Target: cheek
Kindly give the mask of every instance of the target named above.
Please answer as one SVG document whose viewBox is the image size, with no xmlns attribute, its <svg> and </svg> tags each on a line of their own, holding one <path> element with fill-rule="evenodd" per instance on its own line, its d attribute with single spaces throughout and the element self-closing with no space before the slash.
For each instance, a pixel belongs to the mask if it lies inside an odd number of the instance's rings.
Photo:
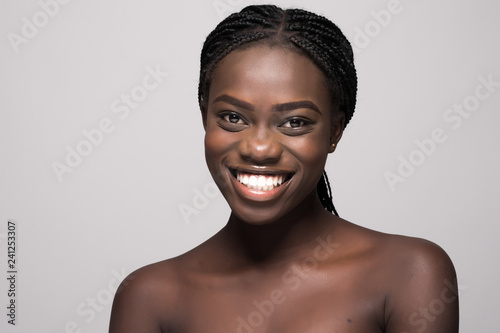
<svg viewBox="0 0 500 333">
<path fill-rule="evenodd" d="M 215 176 L 221 173 L 220 169 L 223 164 L 225 157 L 230 150 L 233 145 L 231 142 L 231 137 L 217 126 L 215 125 L 209 125 L 206 130 L 204 142 L 205 150 L 205 158 L 210 171 L 214 179 L 219 178 Z"/>
<path fill-rule="evenodd" d="M 221 154 L 222 150 L 221 143 L 222 141 L 220 137 L 212 132 L 208 130 L 207 130 L 204 141 L 205 151 L 205 155 L 206 161 L 210 169 L 213 166 L 214 162 L 217 158 L 217 156 Z"/>
<path fill-rule="evenodd" d="M 321 175 L 324 169 L 327 157 L 327 152 L 321 147 L 315 146 L 317 147 L 308 147 L 307 152 L 302 156 L 303 162 L 303 166 L 305 171 L 312 176 L 314 175 L 318 177 Z"/>
<path fill-rule="evenodd" d="M 308 136 L 300 139 L 294 138 L 294 141 L 290 140 L 289 149 L 290 153 L 302 162 L 304 168 L 308 171 L 312 171 L 318 169 L 322 171 L 329 152 L 329 141 L 327 133 L 320 132 L 318 133 L 312 133 Z"/>
</svg>

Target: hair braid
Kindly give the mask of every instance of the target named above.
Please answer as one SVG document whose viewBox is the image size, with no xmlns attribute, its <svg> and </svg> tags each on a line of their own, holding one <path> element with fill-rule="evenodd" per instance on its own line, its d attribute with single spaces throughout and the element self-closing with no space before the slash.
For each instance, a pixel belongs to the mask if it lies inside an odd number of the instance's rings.
<svg viewBox="0 0 500 333">
<path fill-rule="evenodd" d="M 277 45 L 291 49 L 304 55 L 313 61 L 325 75 L 332 102 L 332 115 L 344 114 L 344 127 L 348 124 L 355 110 L 357 86 L 357 78 L 353 58 L 353 52 L 350 44 L 339 28 L 332 22 L 323 16 L 299 9 L 289 9 L 285 10 L 273 5 L 251 5 L 229 16 L 221 22 L 217 26 L 207 37 L 202 49 L 200 62 L 201 66 L 198 90 L 198 101 L 204 117 L 208 101 L 212 75 L 220 61 L 233 50 L 247 47 L 260 43 L 266 43 L 271 46 Z M 322 176 L 317 185 L 317 191 L 321 201 L 326 210 L 338 215 L 333 205 L 330 184 L 324 171 Z"/>
<path fill-rule="evenodd" d="M 339 216 L 335 208 L 333 203 L 331 189 L 329 181 L 326 172 L 324 171 L 320 180 L 318 183 L 317 188 L 317 192 L 322 204 L 325 209 L 334 214 L 337 216 Z"/>
</svg>

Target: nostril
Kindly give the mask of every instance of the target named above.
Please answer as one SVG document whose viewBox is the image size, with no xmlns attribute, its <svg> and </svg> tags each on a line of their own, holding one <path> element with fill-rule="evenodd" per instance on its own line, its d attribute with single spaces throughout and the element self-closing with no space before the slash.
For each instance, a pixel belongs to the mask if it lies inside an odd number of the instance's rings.
<svg viewBox="0 0 500 333">
<path fill-rule="evenodd" d="M 243 159 L 257 163 L 261 163 L 270 161 L 274 161 L 280 158 L 283 150 L 281 143 L 279 141 L 272 137 L 264 139 L 260 139 L 255 137 L 251 137 L 241 141 L 239 147 L 239 152 Z"/>
</svg>

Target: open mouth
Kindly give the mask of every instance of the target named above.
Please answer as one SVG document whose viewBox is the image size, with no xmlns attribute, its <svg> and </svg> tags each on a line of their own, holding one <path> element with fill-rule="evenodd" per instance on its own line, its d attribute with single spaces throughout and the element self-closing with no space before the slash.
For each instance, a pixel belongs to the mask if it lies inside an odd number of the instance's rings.
<svg viewBox="0 0 500 333">
<path fill-rule="evenodd" d="M 230 169 L 232 175 L 244 186 L 250 189 L 258 191 L 270 191 L 280 186 L 289 180 L 294 175 L 290 173 L 284 174 L 254 174 L 240 171 L 234 169 Z"/>
</svg>

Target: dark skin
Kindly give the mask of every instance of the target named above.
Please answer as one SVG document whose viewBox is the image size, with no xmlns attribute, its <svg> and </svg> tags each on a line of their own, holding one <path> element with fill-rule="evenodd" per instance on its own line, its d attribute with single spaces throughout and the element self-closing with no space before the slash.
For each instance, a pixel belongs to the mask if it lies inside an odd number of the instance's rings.
<svg viewBox="0 0 500 333">
<path fill-rule="evenodd" d="M 332 153 L 342 134 L 343 118 L 339 112 L 332 113 L 335 103 L 330 99 L 324 75 L 307 57 L 283 48 L 259 45 L 243 50 L 235 50 L 223 59 L 215 71 L 204 116 L 206 158 L 209 169 L 232 210 L 228 223 L 220 232 L 196 248 L 178 257 L 144 267 L 131 274 L 122 284 L 115 297 L 110 326 L 110 333 L 209 332 L 316 332 L 396 333 L 411 332 L 444 333 L 458 332 L 458 298 L 456 294 L 456 276 L 452 263 L 444 251 L 433 243 L 424 240 L 381 233 L 360 227 L 337 217 L 324 210 L 316 193 L 316 186 L 328 155 Z M 283 185 L 250 189 L 236 179 L 237 174 L 262 176 L 266 179 L 282 176 Z"/>
</svg>

